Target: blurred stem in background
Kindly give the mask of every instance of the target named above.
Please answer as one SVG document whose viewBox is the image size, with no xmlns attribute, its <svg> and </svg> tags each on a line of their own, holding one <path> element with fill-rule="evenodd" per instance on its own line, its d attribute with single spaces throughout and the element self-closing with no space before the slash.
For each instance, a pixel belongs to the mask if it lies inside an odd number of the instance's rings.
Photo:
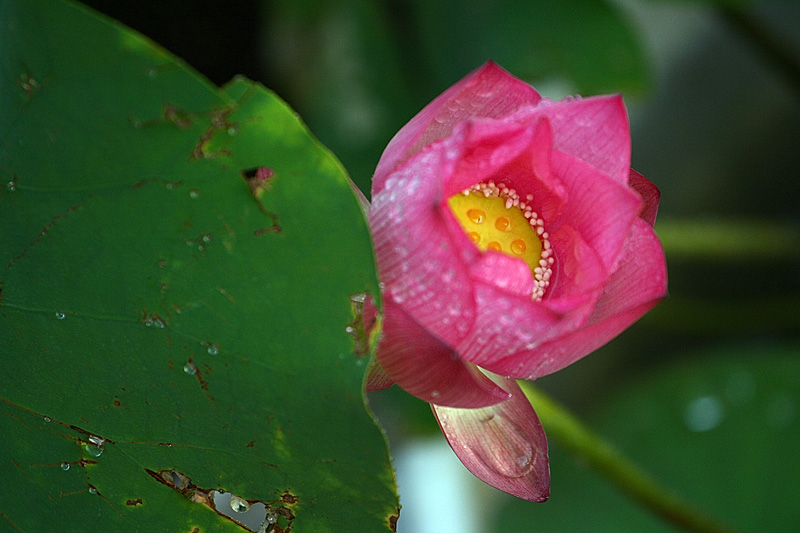
<svg viewBox="0 0 800 533">
<path fill-rule="evenodd" d="M 564 407 L 529 382 L 520 380 L 519 384 L 539 416 L 549 439 L 556 442 L 570 453 L 584 461 L 619 489 L 663 519 L 670 523 L 689 531 L 709 533 L 730 533 L 734 530 L 707 516 L 699 510 L 695 509 L 672 492 L 658 484 L 655 480 L 625 457 L 610 444 L 592 431 Z"/>
<path fill-rule="evenodd" d="M 772 221 L 701 219 L 682 220 L 678 219 L 658 220 L 656 230 L 669 258 L 721 261 L 741 259 L 750 261 L 754 258 L 761 260 L 787 260 L 796 259 L 800 253 L 800 232 L 794 227 Z"/>
<path fill-rule="evenodd" d="M 800 61 L 790 47 L 768 26 L 753 15 L 747 4 L 727 3 L 721 3 L 717 5 L 718 11 L 725 20 L 736 29 L 739 35 L 747 39 L 753 47 L 761 52 L 794 86 L 795 90 L 800 91 Z"/>
</svg>

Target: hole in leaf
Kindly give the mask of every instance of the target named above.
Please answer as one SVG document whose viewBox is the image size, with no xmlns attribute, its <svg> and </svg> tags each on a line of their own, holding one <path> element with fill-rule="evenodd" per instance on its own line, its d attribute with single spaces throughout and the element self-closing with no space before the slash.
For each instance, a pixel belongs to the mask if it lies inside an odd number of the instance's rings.
<svg viewBox="0 0 800 533">
<path fill-rule="evenodd" d="M 281 504 L 285 503 L 289 505 L 296 503 L 298 498 L 285 491 L 279 501 L 268 503 L 255 500 L 249 500 L 225 491 L 216 489 L 203 489 L 195 485 L 187 476 L 176 470 L 172 469 L 162 470 L 157 472 L 146 469 L 148 474 L 161 483 L 180 493 L 190 501 L 205 505 L 221 516 L 234 522 L 246 530 L 255 533 L 284 533 L 290 530 L 294 515 L 292 511 Z M 127 500 L 135 505 L 142 504 L 140 500 Z M 286 495 L 290 496 L 287 501 Z"/>
</svg>

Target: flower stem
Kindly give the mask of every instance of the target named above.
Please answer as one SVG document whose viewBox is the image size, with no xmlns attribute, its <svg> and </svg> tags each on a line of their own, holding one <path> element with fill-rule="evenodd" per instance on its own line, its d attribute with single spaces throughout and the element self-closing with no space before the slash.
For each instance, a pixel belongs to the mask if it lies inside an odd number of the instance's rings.
<svg viewBox="0 0 800 533">
<path fill-rule="evenodd" d="M 570 452 L 585 461 L 622 491 L 665 520 L 688 531 L 705 532 L 730 532 L 734 530 L 712 519 L 683 501 L 670 491 L 658 484 L 655 480 L 625 457 L 610 444 L 588 428 L 563 406 L 528 382 L 519 380 L 519 384 L 529 400 L 535 408 L 548 436 Z"/>
<path fill-rule="evenodd" d="M 679 219 L 660 219 L 657 223 L 655 229 L 662 242 L 667 256 L 673 259 L 684 259 L 722 261 L 735 259 L 782 260 L 792 260 L 800 257 L 800 231 L 794 226 L 766 220 L 741 220 Z"/>
</svg>

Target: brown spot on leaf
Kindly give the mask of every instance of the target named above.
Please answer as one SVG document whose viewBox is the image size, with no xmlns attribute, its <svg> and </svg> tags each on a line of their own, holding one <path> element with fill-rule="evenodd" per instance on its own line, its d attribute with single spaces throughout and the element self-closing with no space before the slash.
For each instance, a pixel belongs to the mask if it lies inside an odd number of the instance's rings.
<svg viewBox="0 0 800 533">
<path fill-rule="evenodd" d="M 126 500 L 126 504 L 127 506 L 132 507 L 138 506 L 143 504 L 143 502 L 141 498 L 137 498 L 139 499 L 130 499 Z"/>
<path fill-rule="evenodd" d="M 295 495 L 286 490 L 281 496 L 281 502 L 285 504 L 290 505 L 296 504 L 300 499 Z"/>
<path fill-rule="evenodd" d="M 30 244 L 18 255 L 7 264 L 7 268 L 9 269 L 24 257 L 27 252 L 27 250 L 38 244 L 42 239 L 48 235 L 54 225 L 60 220 L 65 218 L 74 212 L 82 208 L 84 204 L 77 204 L 67 209 L 66 213 L 62 213 L 55 216 L 48 222 Z"/>
<path fill-rule="evenodd" d="M 397 510 L 397 514 L 388 516 L 389 528 L 390 526 L 391 531 L 396 531 L 396 528 L 397 522 L 399 518 L 400 509 L 398 506 Z"/>
<path fill-rule="evenodd" d="M 272 189 L 271 182 L 275 176 L 275 171 L 270 167 L 262 166 L 241 170 L 242 176 L 247 183 L 252 195 L 257 202 L 261 212 L 268 216 L 272 219 L 272 226 L 260 228 L 254 231 L 254 236 L 259 236 L 272 233 L 281 233 L 282 229 L 278 221 L 277 215 L 266 208 L 262 202 L 263 193 Z"/>
<path fill-rule="evenodd" d="M 236 128 L 236 125 L 228 121 L 228 116 L 237 108 L 236 104 L 231 105 L 220 109 L 213 110 L 211 114 L 211 124 L 201 135 L 189 156 L 190 160 L 220 157 L 221 156 L 231 156 L 230 151 L 226 149 L 222 149 L 215 152 L 208 151 L 210 142 L 216 132 L 220 130 L 227 130 L 230 128 Z"/>
<path fill-rule="evenodd" d="M 254 231 L 254 236 L 260 236 L 265 234 L 276 233 L 281 233 L 282 230 L 280 226 L 275 225 L 270 227 L 260 228 Z"/>
<path fill-rule="evenodd" d="M 169 105 L 165 105 L 163 109 L 163 119 L 172 123 L 182 129 L 187 129 L 191 127 L 196 119 L 196 115 L 175 106 Z"/>
</svg>

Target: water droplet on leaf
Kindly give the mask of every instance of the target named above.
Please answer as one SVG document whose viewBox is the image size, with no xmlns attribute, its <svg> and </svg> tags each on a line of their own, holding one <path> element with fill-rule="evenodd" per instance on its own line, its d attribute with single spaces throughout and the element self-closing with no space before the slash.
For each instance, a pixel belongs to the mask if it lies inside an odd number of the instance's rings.
<svg viewBox="0 0 800 533">
<path fill-rule="evenodd" d="M 55 317 L 59 320 L 63 320 L 65 317 L 66 316 L 65 313 L 59 311 L 55 313 Z"/>
<path fill-rule="evenodd" d="M 250 505 L 247 501 L 242 498 L 232 494 L 230 501 L 230 506 L 233 511 L 240 513 L 246 512 L 250 509 Z"/>
<path fill-rule="evenodd" d="M 189 375 L 195 375 L 197 372 L 197 368 L 195 364 L 193 362 L 189 361 L 184 366 L 184 372 Z"/>
<path fill-rule="evenodd" d="M 89 442 L 85 444 L 85 449 L 90 456 L 96 457 L 100 457 L 104 450 L 104 444 L 105 440 L 103 438 L 96 436 L 89 436 Z"/>
<path fill-rule="evenodd" d="M 62 470 L 67 471 L 69 470 L 71 466 L 70 463 L 66 462 L 62 462 L 61 465 L 60 464 Z"/>
</svg>

